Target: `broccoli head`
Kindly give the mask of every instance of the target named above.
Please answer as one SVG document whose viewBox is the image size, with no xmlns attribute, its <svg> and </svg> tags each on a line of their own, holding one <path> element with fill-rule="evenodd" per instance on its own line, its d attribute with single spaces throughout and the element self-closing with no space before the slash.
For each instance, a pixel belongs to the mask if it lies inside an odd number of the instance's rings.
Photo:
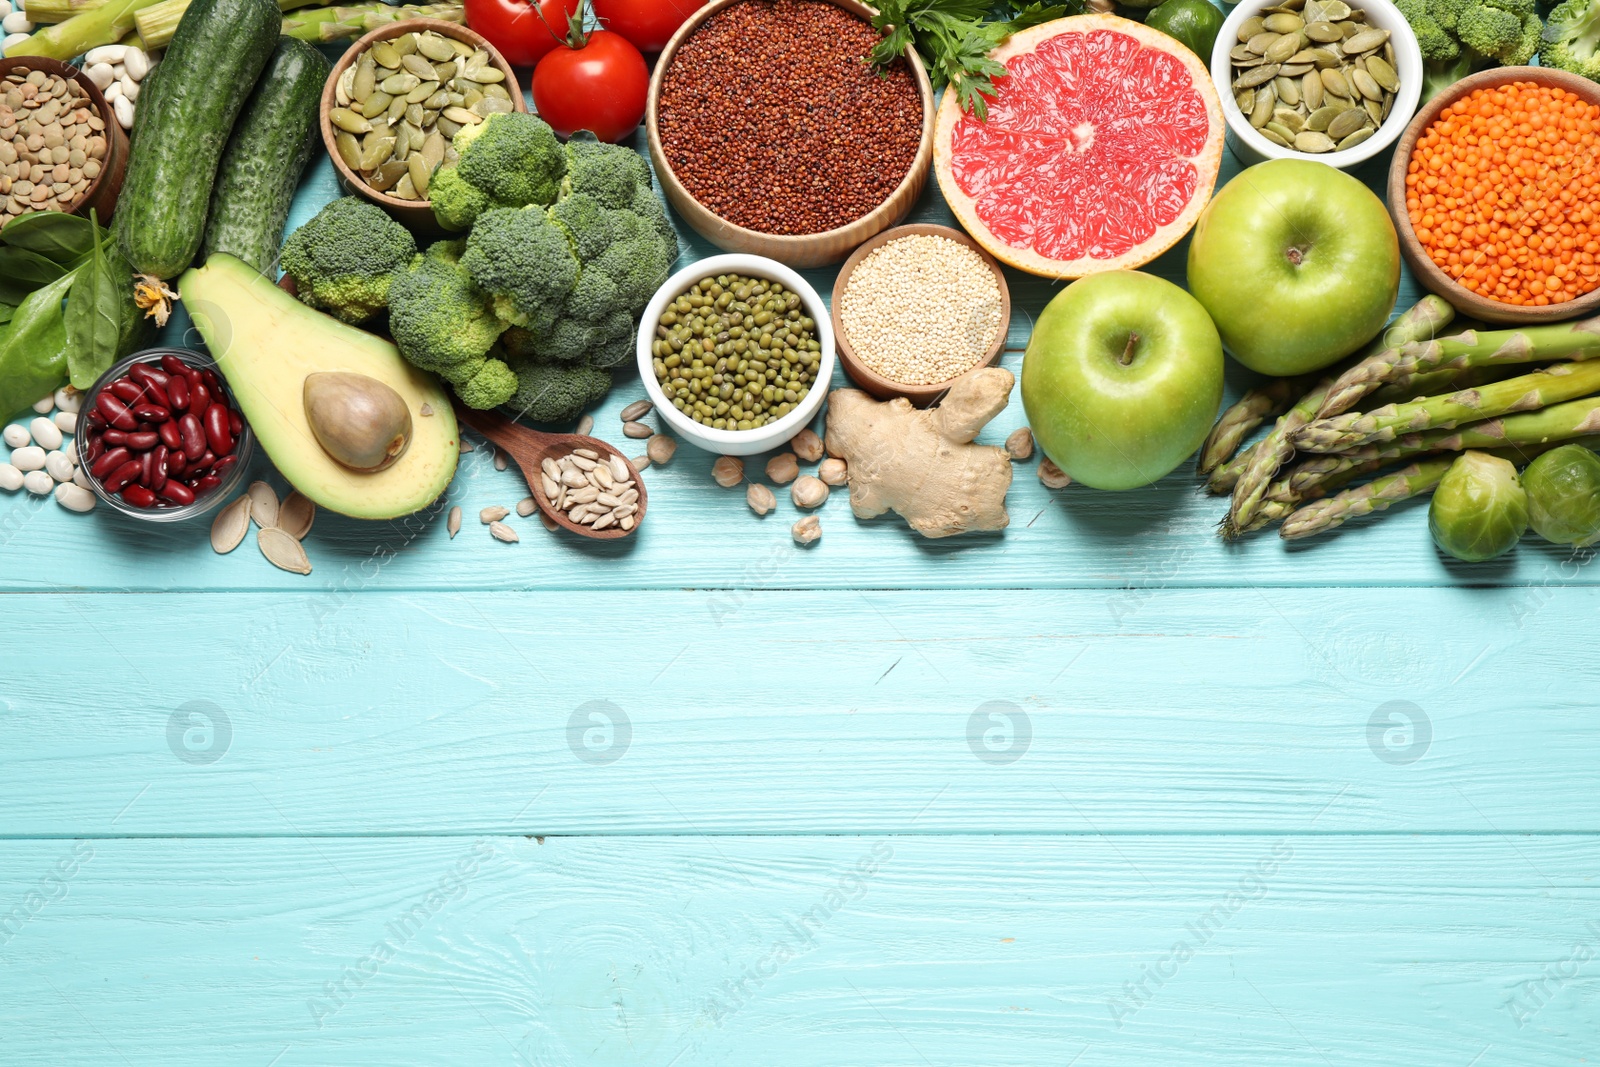
<svg viewBox="0 0 1600 1067">
<path fill-rule="evenodd" d="M 563 189 L 565 194 L 580 193 L 590 196 L 607 208 L 627 208 L 633 206 L 638 189 L 651 189 L 650 172 L 642 156 L 626 146 L 585 140 L 572 140 L 566 144 L 567 168 Z"/>
<path fill-rule="evenodd" d="M 1534 0 L 1397 0 L 1397 6 L 1415 32 L 1424 61 L 1423 101 L 1430 99 L 1459 79 L 1479 70 L 1499 65 L 1521 65 L 1529 62 L 1539 47 L 1543 27 Z"/>
<path fill-rule="evenodd" d="M 392 275 L 417 255 L 416 243 L 408 231 L 376 206 L 353 196 L 332 201 L 310 220 L 290 234 L 283 247 L 279 266 L 294 280 L 300 301 L 354 325 L 365 322 L 380 312 L 388 301 Z"/>
<path fill-rule="evenodd" d="M 437 221 L 449 230 L 469 229 L 481 214 L 497 208 L 520 208 L 531 204 L 550 205 L 560 196 L 568 158 L 551 127 L 535 116 L 516 112 L 490 114 L 482 123 L 462 128 L 451 142 L 459 160 L 439 168 L 429 183 L 429 197 Z"/>
<path fill-rule="evenodd" d="M 517 364 L 518 386 L 509 404 L 519 416 L 540 423 L 565 422 L 576 417 L 587 407 L 605 396 L 612 384 L 611 376 L 605 371 L 582 365 L 565 365 L 546 363 Z"/>
<path fill-rule="evenodd" d="M 1507 65 L 1526 65 L 1538 49 L 1543 25 L 1535 9 L 1534 0 L 1478 0 L 1477 4 L 1464 4 L 1457 14 L 1455 33 L 1463 45 L 1494 64 Z"/>
<path fill-rule="evenodd" d="M 395 275 L 390 290 L 390 330 L 400 351 L 412 365 L 438 374 L 453 385 L 462 402 L 479 410 L 505 404 L 517 387 L 516 374 L 490 351 L 506 325 L 494 314 L 491 300 L 473 281 L 461 262 L 465 241 L 439 241 Z"/>
<path fill-rule="evenodd" d="M 529 327 L 539 334 L 551 328 L 561 313 L 562 304 L 577 282 L 579 266 L 566 233 L 553 222 L 546 208 L 532 206 L 519 209 L 493 209 L 479 218 L 468 238 L 462 264 L 480 288 L 492 295 L 495 313 L 508 325 Z"/>
<path fill-rule="evenodd" d="M 1567 0 L 1552 10 L 1543 33 L 1540 54 L 1541 65 L 1562 69 L 1600 82 L 1600 31 L 1600 4 L 1593 0 Z"/>
</svg>

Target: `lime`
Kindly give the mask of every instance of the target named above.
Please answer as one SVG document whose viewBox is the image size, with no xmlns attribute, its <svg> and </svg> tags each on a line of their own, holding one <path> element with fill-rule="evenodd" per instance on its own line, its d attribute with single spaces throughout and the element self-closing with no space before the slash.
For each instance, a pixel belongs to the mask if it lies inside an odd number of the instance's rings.
<svg viewBox="0 0 1600 1067">
<path fill-rule="evenodd" d="M 1163 0 L 1145 19 L 1145 24 L 1180 41 L 1193 51 L 1204 63 L 1209 64 L 1214 44 L 1224 21 L 1223 11 L 1209 0 Z"/>
</svg>

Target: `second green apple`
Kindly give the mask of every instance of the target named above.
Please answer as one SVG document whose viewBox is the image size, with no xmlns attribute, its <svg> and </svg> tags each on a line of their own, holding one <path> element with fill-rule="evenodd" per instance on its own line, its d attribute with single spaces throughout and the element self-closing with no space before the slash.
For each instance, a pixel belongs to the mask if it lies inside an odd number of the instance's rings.
<svg viewBox="0 0 1600 1067">
<path fill-rule="evenodd" d="M 1218 192 L 1199 219 L 1193 232 L 1188 259 L 1188 288 L 1210 314 L 1228 351 L 1243 365 L 1266 375 L 1289 376 L 1320 370 L 1358 349 L 1384 327 L 1394 306 L 1400 280 L 1400 252 L 1396 233 L 1383 202 L 1357 179 L 1323 162 L 1280 158 L 1244 170 Z"/>
</svg>

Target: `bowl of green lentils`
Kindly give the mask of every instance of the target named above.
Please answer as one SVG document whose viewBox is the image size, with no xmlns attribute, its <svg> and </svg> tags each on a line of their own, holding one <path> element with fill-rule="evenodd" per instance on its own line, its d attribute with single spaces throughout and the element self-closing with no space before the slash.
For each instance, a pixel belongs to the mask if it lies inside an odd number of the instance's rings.
<svg viewBox="0 0 1600 1067">
<path fill-rule="evenodd" d="M 641 317 L 637 355 L 641 376 L 654 406 L 677 434 L 709 452 L 727 455 L 753 455 L 782 445 L 810 423 L 824 403 L 835 365 L 835 343 L 830 315 L 819 294 L 797 272 L 770 258 L 744 254 L 727 254 L 702 260 L 672 276 L 657 292 Z"/>
</svg>

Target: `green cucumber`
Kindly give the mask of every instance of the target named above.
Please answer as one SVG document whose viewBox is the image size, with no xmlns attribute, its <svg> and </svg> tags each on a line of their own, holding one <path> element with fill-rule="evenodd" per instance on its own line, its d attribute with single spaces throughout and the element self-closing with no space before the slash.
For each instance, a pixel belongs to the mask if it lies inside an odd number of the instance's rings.
<svg viewBox="0 0 1600 1067">
<path fill-rule="evenodd" d="M 154 78 L 139 100 L 126 173 L 115 217 L 119 245 L 136 271 L 167 279 L 182 273 L 200 249 L 216 173 L 235 122 L 277 44 L 282 15 L 273 0 L 194 0 L 183 16 Z"/>
<path fill-rule="evenodd" d="M 332 67 L 328 60 L 312 44 L 282 36 L 233 131 L 222 159 L 214 188 L 202 249 L 205 257 L 217 252 L 229 253 L 262 272 L 276 262 L 284 227 L 298 182 L 316 143 L 321 92 Z"/>
</svg>

